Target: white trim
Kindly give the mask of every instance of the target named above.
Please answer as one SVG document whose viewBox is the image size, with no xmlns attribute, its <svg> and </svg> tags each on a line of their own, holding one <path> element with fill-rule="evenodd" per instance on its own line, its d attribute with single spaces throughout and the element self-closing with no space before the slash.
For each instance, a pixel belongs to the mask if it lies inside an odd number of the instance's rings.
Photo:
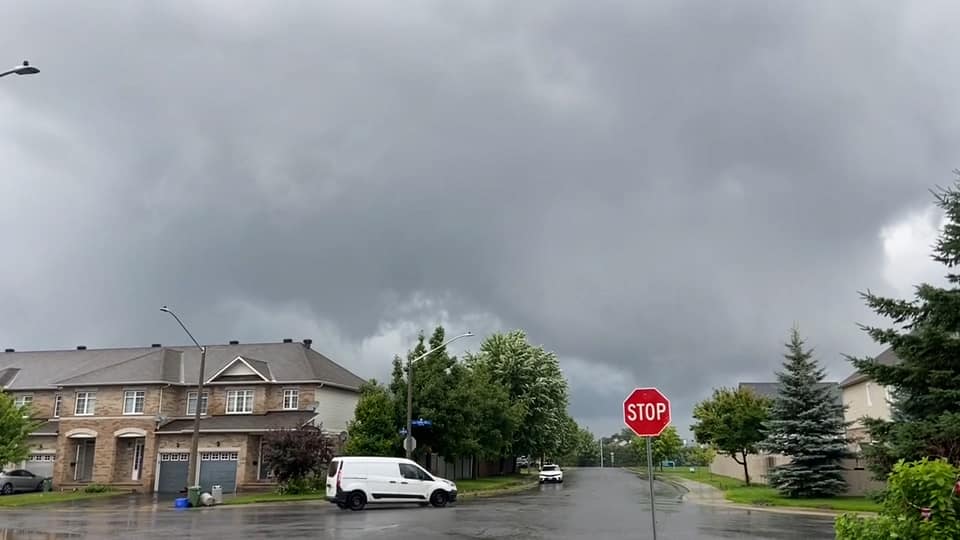
<svg viewBox="0 0 960 540">
<path fill-rule="evenodd" d="M 244 388 L 242 389 L 228 390 L 225 392 L 224 407 L 224 415 L 244 415 L 253 414 L 255 408 L 256 392 L 254 388 Z M 230 392 L 238 393 L 243 392 L 250 392 L 250 410 L 236 410 L 232 412 L 229 410 L 230 400 Z M 235 405 L 239 405 L 239 396 L 236 396 Z M 244 405 L 246 400 L 244 399 Z"/>
<path fill-rule="evenodd" d="M 221 429 L 205 429 L 201 427 L 200 432 L 201 434 L 208 433 L 236 433 L 240 434 L 247 433 L 262 433 L 276 431 L 276 428 L 243 428 Z M 156 435 L 191 434 L 193 431 L 192 427 L 186 429 L 174 431 L 157 431 Z"/>
<path fill-rule="evenodd" d="M 243 363 L 250 370 L 261 378 L 265 382 L 276 382 L 266 377 L 251 365 L 241 356 L 237 356 L 234 360 L 228 363 L 205 381 L 205 384 L 209 384 L 215 379 L 239 361 Z"/>
<path fill-rule="evenodd" d="M 203 396 L 206 395 L 206 411 L 202 407 L 200 413 L 201 417 L 209 417 L 209 407 L 211 396 L 211 392 L 205 388 L 202 393 L 198 396 L 196 406 L 198 408 L 203 400 Z M 185 418 L 195 418 L 195 410 L 193 414 L 189 410 L 190 394 L 197 394 L 196 389 L 191 391 L 187 391 L 185 401 Z"/>
<path fill-rule="evenodd" d="M 98 434 L 97 432 L 91 429 L 85 428 L 76 428 L 66 432 L 65 435 L 66 438 L 97 438 Z"/>
<path fill-rule="evenodd" d="M 146 408 L 146 389 L 124 389 L 122 396 L 122 414 L 126 416 L 142 416 Z M 134 412 L 126 412 L 127 396 L 128 393 L 134 393 L 133 400 Z M 137 398 L 136 393 L 139 392 L 143 394 L 142 399 L 142 407 L 140 411 L 136 413 L 136 404 Z"/>
<path fill-rule="evenodd" d="M 155 472 L 154 487 L 152 491 L 157 492 L 159 488 L 160 461 L 160 452 L 156 452 L 156 461 L 154 470 Z"/>
<path fill-rule="evenodd" d="M 148 433 L 144 430 L 139 428 L 130 427 L 126 428 L 122 428 L 114 432 L 113 436 L 117 438 L 126 437 L 146 437 Z"/>
<path fill-rule="evenodd" d="M 281 389 L 282 390 L 281 401 L 281 410 L 288 411 L 294 411 L 299 410 L 300 400 L 300 389 L 297 387 L 292 388 L 286 387 Z M 292 407 L 287 407 L 287 395 L 288 391 L 293 393 L 293 399 L 290 401 L 295 401 Z"/>
<path fill-rule="evenodd" d="M 239 452 L 242 447 L 225 447 L 227 446 L 219 447 L 214 446 L 212 447 L 198 447 L 198 452 Z M 190 453 L 190 448 L 162 448 L 158 450 L 158 454 Z"/>
</svg>

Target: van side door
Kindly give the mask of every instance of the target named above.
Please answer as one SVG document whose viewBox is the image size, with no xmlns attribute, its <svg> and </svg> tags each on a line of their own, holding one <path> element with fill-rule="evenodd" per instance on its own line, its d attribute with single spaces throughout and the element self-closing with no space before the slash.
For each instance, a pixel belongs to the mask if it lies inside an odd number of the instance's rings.
<svg viewBox="0 0 960 540">
<path fill-rule="evenodd" d="M 401 477 L 401 491 L 406 500 L 415 501 L 425 501 L 429 500 L 429 491 L 430 484 L 424 481 L 424 473 L 417 467 L 413 465 L 405 463 L 399 463 L 399 473 Z"/>
</svg>

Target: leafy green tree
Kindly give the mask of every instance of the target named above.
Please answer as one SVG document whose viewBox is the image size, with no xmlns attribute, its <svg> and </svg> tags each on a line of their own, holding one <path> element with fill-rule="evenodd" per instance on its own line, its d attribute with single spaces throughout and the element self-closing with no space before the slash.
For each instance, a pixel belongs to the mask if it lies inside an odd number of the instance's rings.
<svg viewBox="0 0 960 540">
<path fill-rule="evenodd" d="M 844 407 L 830 387 L 822 384 L 826 372 L 812 356 L 812 351 L 805 348 L 797 328 L 792 328 L 785 356 L 784 370 L 778 374 L 779 392 L 770 410 L 770 418 L 765 425 L 767 438 L 761 445 L 761 449 L 791 457 L 791 462 L 771 469 L 768 475 L 769 483 L 784 495 L 791 497 L 810 497 L 833 496 L 845 491 L 846 487 L 841 460 L 849 456 Z"/>
<path fill-rule="evenodd" d="M 683 447 L 680 452 L 680 464 L 684 466 L 703 467 L 707 467 L 711 465 L 716 455 L 716 451 L 712 448 L 706 445 L 702 446 L 701 445 Z"/>
<path fill-rule="evenodd" d="M 697 404 L 694 409 L 693 416 L 696 422 L 690 427 L 698 443 L 712 445 L 719 452 L 729 456 L 743 466 L 745 482 L 751 484 L 746 456 L 757 452 L 757 445 L 765 439 L 764 423 L 767 419 L 770 405 L 769 400 L 756 394 L 747 388 L 735 389 L 720 388 L 714 390 L 712 397 Z"/>
<path fill-rule="evenodd" d="M 361 386 L 361 391 L 354 415 L 354 420 L 348 425 L 348 438 L 345 451 L 348 455 L 389 456 L 402 455 L 402 442 L 399 432 L 399 424 L 396 417 L 396 409 L 393 396 L 388 389 L 373 380 Z"/>
<path fill-rule="evenodd" d="M 837 518 L 835 527 L 837 540 L 884 540 L 893 538 L 912 539 L 951 539 L 960 538 L 960 496 L 954 493 L 954 484 L 960 476 L 960 468 L 952 465 L 944 459 L 931 460 L 923 459 L 916 462 L 897 462 L 890 476 L 881 511 L 878 517 L 866 518 L 853 515 L 842 515 Z"/>
<path fill-rule="evenodd" d="M 875 472 L 882 478 L 898 460 L 912 461 L 925 457 L 943 457 L 956 465 L 960 462 L 960 363 L 956 360 L 960 354 L 960 276 L 955 269 L 960 260 L 960 181 L 949 188 L 941 188 L 934 192 L 937 206 L 944 211 L 947 222 L 933 248 L 933 259 L 946 267 L 946 276 L 949 286 L 945 288 L 924 283 L 917 286 L 912 301 L 877 296 L 869 292 L 862 294 L 868 306 L 894 324 L 891 328 L 863 327 L 877 343 L 891 347 L 900 362 L 891 366 L 875 363 L 872 358 L 849 358 L 856 368 L 878 383 L 892 390 L 892 413 L 890 422 L 874 419 L 865 422 L 873 441 L 864 451 Z"/>
<path fill-rule="evenodd" d="M 651 451 L 653 464 L 663 470 L 663 461 L 668 460 L 675 460 L 679 457 L 682 446 L 682 442 L 674 426 L 668 426 L 660 436 L 653 438 Z M 636 461 L 642 464 L 646 463 L 646 437 L 638 437 L 634 435 L 630 441 L 630 445 L 635 457 Z"/>
<path fill-rule="evenodd" d="M 267 432 L 263 438 L 263 460 L 265 465 L 274 475 L 279 483 L 281 492 L 292 493 L 301 493 L 319 490 L 325 467 L 333 457 L 333 448 L 331 440 L 323 434 L 321 427 L 305 426 L 297 429 L 280 429 Z"/>
<path fill-rule="evenodd" d="M 599 464 L 599 442 L 590 431 L 578 426 L 573 437 L 574 443 L 569 451 L 561 458 L 560 463 L 565 466 L 575 466 L 584 467 L 595 466 Z"/>
<path fill-rule="evenodd" d="M 529 344 L 524 333 L 518 330 L 506 334 L 496 333 L 485 339 L 478 353 L 467 356 L 468 366 L 480 366 L 489 371 L 494 381 L 506 388 L 510 401 L 520 406 L 520 420 L 509 449 L 516 454 L 542 457 L 559 453 L 569 432 L 567 411 L 568 389 L 555 354 Z"/>
<path fill-rule="evenodd" d="M 38 427 L 39 423 L 29 418 L 30 411 L 28 406 L 16 406 L 13 398 L 5 392 L 0 391 L 0 467 L 13 463 L 24 461 L 30 454 L 27 439 L 31 432 Z"/>
<path fill-rule="evenodd" d="M 682 446 L 682 442 L 674 426 L 668 426 L 661 435 L 654 439 L 652 451 L 655 463 L 659 463 L 662 471 L 664 460 L 676 461 L 679 456 Z"/>
</svg>

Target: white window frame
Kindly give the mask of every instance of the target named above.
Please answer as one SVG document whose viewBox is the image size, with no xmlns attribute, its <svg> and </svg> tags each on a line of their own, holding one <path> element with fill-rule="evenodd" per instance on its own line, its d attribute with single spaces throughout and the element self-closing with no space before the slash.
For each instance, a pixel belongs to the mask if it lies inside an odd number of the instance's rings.
<svg viewBox="0 0 960 540">
<path fill-rule="evenodd" d="M 62 401 L 62 394 L 58 392 L 55 396 L 55 400 L 53 414 L 53 418 L 59 418 L 61 413 Z"/>
<path fill-rule="evenodd" d="M 185 414 L 190 417 L 194 417 L 195 416 L 197 401 L 196 397 L 198 392 L 190 390 L 187 394 Z M 207 416 L 209 409 L 209 391 L 203 390 L 201 401 L 202 404 L 200 412 L 201 416 Z M 191 397 L 194 401 L 194 407 L 192 411 L 190 407 Z"/>
<path fill-rule="evenodd" d="M 78 391 L 75 395 L 75 409 L 74 416 L 92 416 L 95 414 L 96 398 L 97 391 Z M 81 394 L 84 398 L 83 400 L 84 406 L 82 413 L 80 408 L 81 398 Z"/>
<path fill-rule="evenodd" d="M 32 405 L 33 399 L 33 394 L 21 394 L 14 397 L 14 406 L 17 407 L 28 406 Z"/>
<path fill-rule="evenodd" d="M 299 410 L 299 388 L 287 388 L 283 389 L 282 408 L 284 410 Z"/>
<path fill-rule="evenodd" d="M 133 389 L 129 390 L 124 390 L 123 394 L 122 415 L 143 415 L 145 408 L 145 398 L 146 394 L 145 390 L 137 389 Z M 132 399 L 133 410 L 128 410 L 127 406 L 128 404 L 128 398 Z M 139 397 L 140 407 L 138 412 L 136 405 Z"/>
<path fill-rule="evenodd" d="M 226 391 L 225 410 L 225 414 L 253 414 L 255 394 L 253 389 L 236 389 Z M 245 407 L 249 402 L 249 408 Z M 243 407 L 239 407 L 242 403 Z M 240 396 L 243 396 L 242 401 Z"/>
</svg>

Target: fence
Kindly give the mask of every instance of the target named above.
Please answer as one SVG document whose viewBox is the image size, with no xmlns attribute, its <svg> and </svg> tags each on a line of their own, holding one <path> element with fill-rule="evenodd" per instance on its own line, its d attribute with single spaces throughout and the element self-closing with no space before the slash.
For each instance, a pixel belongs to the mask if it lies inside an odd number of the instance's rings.
<svg viewBox="0 0 960 540">
<path fill-rule="evenodd" d="M 849 487 L 844 495 L 859 496 L 865 495 L 881 490 L 885 487 L 884 483 L 873 479 L 870 471 L 864 469 L 862 461 L 851 459 L 845 459 L 840 462 L 844 469 L 843 476 Z M 747 455 L 747 461 L 751 482 L 757 484 L 767 484 L 769 471 L 776 466 L 789 463 L 790 459 L 782 455 L 756 454 Z M 717 455 L 709 469 L 712 473 L 744 480 L 743 466 L 727 455 Z"/>
</svg>

